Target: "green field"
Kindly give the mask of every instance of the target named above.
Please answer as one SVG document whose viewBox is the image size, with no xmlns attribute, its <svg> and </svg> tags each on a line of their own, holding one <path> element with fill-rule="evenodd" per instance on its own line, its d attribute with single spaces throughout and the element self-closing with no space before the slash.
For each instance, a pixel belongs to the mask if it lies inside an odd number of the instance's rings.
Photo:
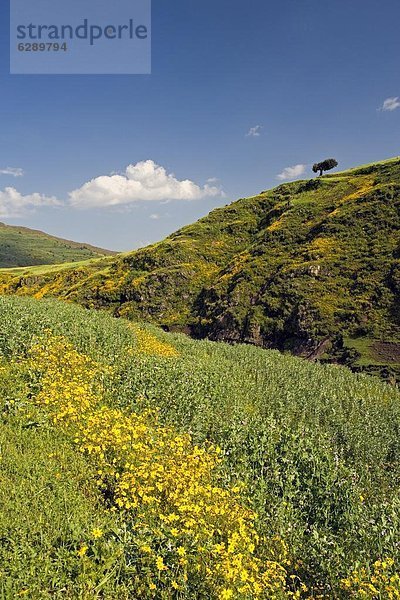
<svg viewBox="0 0 400 600">
<path fill-rule="evenodd" d="M 79 243 L 54 237 L 39 231 L 21 227 L 6 225 L 0 222 L 0 268 L 5 268 L 22 267 L 40 265 L 50 265 L 64 263 L 74 263 L 78 261 L 82 261 L 96 257 L 116 254 L 110 251 L 94 247 L 88 244 Z"/>
<path fill-rule="evenodd" d="M 150 325 L 132 325 L 127 321 L 60 301 L 0 298 L 0 598 L 150 598 L 163 599 L 344 598 L 390 599 L 400 597 L 400 527 L 400 391 L 376 379 L 352 373 L 344 367 L 315 365 L 297 358 L 252 346 L 196 341 L 180 334 L 167 334 Z M 260 540 L 249 541 L 240 546 L 242 530 L 256 529 Z M 183 505 L 173 495 L 187 475 L 182 466 L 188 467 L 189 481 L 182 488 Z M 210 472 L 199 467 L 216 454 L 222 459 Z M 258 516 L 251 527 L 240 512 L 251 510 Z M 265 578 L 257 589 L 256 569 L 265 569 Z M 122 433 L 131 422 L 140 423 L 125 439 Z M 158 426 L 147 411 L 158 409 Z M 178 505 L 181 516 L 176 522 L 172 507 Z M 186 501 L 193 483 L 192 501 Z M 83 410 L 74 413 L 76 401 Z M 229 511 L 216 509 L 230 504 Z"/>
<path fill-rule="evenodd" d="M 29 277 L 33 276 L 49 274 L 61 272 L 65 270 L 84 268 L 95 268 L 96 272 L 100 268 L 105 267 L 110 263 L 111 259 L 110 257 L 103 257 L 99 258 L 95 258 L 78 261 L 62 263 L 63 264 L 46 264 L 34 266 L 13 267 L 5 268 L 0 268 L 0 274 L 2 273 L 6 275 Z"/>
</svg>

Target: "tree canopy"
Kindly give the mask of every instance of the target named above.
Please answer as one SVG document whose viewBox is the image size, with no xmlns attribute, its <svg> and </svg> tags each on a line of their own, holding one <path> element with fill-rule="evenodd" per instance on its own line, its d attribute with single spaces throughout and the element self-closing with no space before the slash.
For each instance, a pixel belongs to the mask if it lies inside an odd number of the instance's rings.
<svg viewBox="0 0 400 600">
<path fill-rule="evenodd" d="M 322 176 L 323 172 L 326 171 L 330 170 L 338 166 L 338 164 L 337 160 L 333 158 L 329 158 L 319 163 L 315 163 L 312 168 L 312 169 L 314 173 L 318 173 L 319 171 L 319 176 Z"/>
</svg>

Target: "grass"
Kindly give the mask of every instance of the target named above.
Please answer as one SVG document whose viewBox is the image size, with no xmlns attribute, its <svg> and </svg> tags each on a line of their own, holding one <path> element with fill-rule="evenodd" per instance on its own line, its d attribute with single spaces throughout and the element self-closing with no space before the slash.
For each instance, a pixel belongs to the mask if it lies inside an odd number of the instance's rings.
<svg viewBox="0 0 400 600">
<path fill-rule="evenodd" d="M 345 341 L 347 347 L 356 350 L 359 355 L 359 359 L 354 363 L 358 366 L 379 365 L 385 365 L 389 362 L 394 365 L 400 367 L 400 357 L 399 352 L 400 346 L 400 342 L 399 338 L 395 338 L 387 340 L 384 342 L 378 338 L 369 338 L 355 339 L 347 338 Z M 387 352 L 382 351 L 380 356 L 379 347 L 383 344 L 394 347 L 391 353 L 389 349 Z M 385 356 L 386 353 L 389 356 Z"/>
<path fill-rule="evenodd" d="M 79 452 L 66 426 L 54 424 L 46 410 L 31 401 L 38 392 L 38 367 L 25 369 L 30 350 L 43 335 L 63 336 L 76 350 L 105 368 L 111 368 L 113 376 L 103 378 L 102 402 L 122 416 L 158 408 L 160 424 L 183 436 L 190 433 L 191 442 L 208 451 L 210 442 L 220 447 L 222 461 L 213 484 L 227 490 L 238 484 L 245 486 L 240 502 L 258 514 L 257 529 L 262 540 L 261 549 L 271 561 L 273 539 L 288 549 L 284 564 L 287 580 L 278 597 L 289 598 L 291 592 L 305 598 L 396 598 L 400 592 L 394 573 L 400 564 L 400 443 L 400 392 L 366 375 L 355 375 L 343 367 L 310 364 L 294 357 L 254 347 L 192 340 L 180 334 L 166 334 L 150 325 L 131 326 L 127 321 L 60 302 L 14 298 L 0 298 L 0 350 L 7 377 L 0 390 L 2 398 L 0 484 L 1 512 L 0 588 L 4 598 L 13 598 L 24 592 L 31 598 L 74 597 L 199 599 L 204 598 L 257 598 L 255 594 L 224 596 L 213 587 L 216 578 L 210 573 L 198 580 L 193 571 L 180 591 L 173 587 L 168 575 L 174 568 L 171 533 L 160 539 L 153 514 L 149 546 L 164 561 L 169 570 L 160 572 L 136 552 L 135 510 L 109 512 L 113 496 L 95 485 L 98 467 L 92 452 Z M 200 563 L 201 549 L 186 546 L 188 554 Z M 92 538 L 93 527 L 105 532 L 99 540 Z M 88 547 L 83 561 L 78 553 L 84 544 Z M 144 507 L 141 519 L 150 519 Z M 149 576 L 157 589 L 149 589 Z M 140 582 L 148 582 L 138 595 Z M 301 590 L 300 580 L 309 591 Z"/>
<path fill-rule="evenodd" d="M 111 260 L 110 258 L 106 258 L 94 258 L 83 260 L 77 260 L 73 262 L 67 262 L 60 264 L 47 264 L 31 266 L 0 268 L 0 272 L 8 276 L 22 276 L 27 277 L 61 272 L 65 270 L 75 269 L 83 267 L 91 267 L 100 268 L 106 266 Z"/>
<path fill-rule="evenodd" d="M 94 542 L 93 531 L 100 526 L 116 533 L 121 530 L 121 524 L 105 509 L 86 463 L 65 440 L 61 435 L 43 423 L 32 426 L 22 420 L 15 410 L 9 405 L 7 413 L 3 414 L 0 426 L 1 468 L 0 502 L 1 510 L 0 533 L 0 597 L 5 599 L 25 596 L 29 598 L 66 598 L 89 597 L 89 591 L 97 588 L 107 597 L 115 597 L 106 582 L 101 585 L 101 572 L 108 572 L 119 562 L 117 534 L 112 542 L 105 545 Z M 78 553 L 84 542 L 89 540 L 95 545 L 94 549 L 98 554 L 99 565 L 95 574 L 84 564 Z M 124 597 L 123 586 L 119 586 L 119 597 Z"/>
<path fill-rule="evenodd" d="M 352 174 L 356 173 L 361 170 L 363 170 L 367 168 L 371 168 L 375 169 L 380 167 L 384 167 L 396 165 L 398 162 L 400 157 L 399 156 L 379 161 L 375 161 L 372 163 L 368 163 L 352 168 L 342 171 L 335 171 L 332 173 L 327 173 L 323 176 L 333 180 L 336 177 L 340 177 L 344 175 Z"/>
<path fill-rule="evenodd" d="M 5 225 L 0 222 L 0 267 L 4 268 L 23 267 L 33 265 L 68 263 L 72 263 L 85 260 L 95 257 L 116 254 L 109 251 L 94 247 L 88 244 L 83 244 L 62 239 L 43 233 L 43 232 L 22 227 Z"/>
</svg>

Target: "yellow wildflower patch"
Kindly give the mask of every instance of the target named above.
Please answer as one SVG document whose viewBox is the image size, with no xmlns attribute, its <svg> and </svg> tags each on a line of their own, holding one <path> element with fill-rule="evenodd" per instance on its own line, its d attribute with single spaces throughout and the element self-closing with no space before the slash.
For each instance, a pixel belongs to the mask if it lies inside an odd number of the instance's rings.
<svg viewBox="0 0 400 600">
<path fill-rule="evenodd" d="M 335 238 L 323 237 L 319 237 L 314 239 L 312 243 L 309 244 L 308 249 L 310 251 L 315 251 L 320 253 L 322 257 L 329 257 L 337 251 L 339 242 Z"/>
<path fill-rule="evenodd" d="M 218 468 L 221 462 L 220 450 L 210 445 L 204 448 L 194 444 L 190 436 L 161 424 L 155 411 L 147 411 L 140 414 L 114 409 L 102 404 L 102 381 L 111 373 L 109 368 L 100 365 L 78 352 L 63 338 L 50 336 L 31 349 L 26 365 L 31 378 L 35 401 L 55 424 L 61 428 L 93 465 L 99 485 L 113 505 L 112 509 L 122 511 L 137 537 L 136 561 L 150 577 L 149 594 L 160 587 L 171 592 L 197 585 L 211 598 L 298 598 L 299 594 L 290 592 L 286 587 L 287 548 L 279 537 L 275 540 L 259 539 L 256 528 L 256 514 L 242 503 L 240 486 L 226 490 L 218 484 Z M 95 540 L 104 534 L 99 528 L 91 532 Z M 77 552 L 82 558 L 86 554 L 88 547 L 84 544 Z M 145 335 L 143 344 L 158 344 Z"/>
<path fill-rule="evenodd" d="M 348 578 L 341 580 L 342 588 L 347 591 L 351 598 L 364 598 L 368 600 L 374 600 L 380 598 L 384 598 L 388 600 L 396 600 L 400 599 L 400 574 L 396 568 L 394 560 L 390 557 L 375 562 L 370 572 L 363 568 L 355 569 Z"/>
<path fill-rule="evenodd" d="M 374 189 L 374 184 L 373 180 L 368 180 L 364 185 L 354 192 L 346 196 L 341 199 L 338 207 L 329 214 L 330 218 L 331 217 L 335 216 L 340 213 L 341 207 L 346 203 L 363 197 Z"/>
<path fill-rule="evenodd" d="M 285 220 L 284 216 L 276 220 L 270 225 L 267 228 L 268 231 L 276 231 L 280 229 L 284 226 Z"/>
<path fill-rule="evenodd" d="M 137 345 L 133 352 L 134 353 L 136 352 L 140 354 L 170 358 L 174 358 L 179 356 L 179 352 L 171 345 L 161 341 L 144 329 L 134 325 L 129 326 L 133 329 L 137 341 Z"/>
</svg>

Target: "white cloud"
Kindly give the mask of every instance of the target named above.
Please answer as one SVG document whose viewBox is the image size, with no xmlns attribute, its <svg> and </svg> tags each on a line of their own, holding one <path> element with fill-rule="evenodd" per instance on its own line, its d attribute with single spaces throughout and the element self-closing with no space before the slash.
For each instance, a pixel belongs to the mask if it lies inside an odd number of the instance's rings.
<svg viewBox="0 0 400 600">
<path fill-rule="evenodd" d="M 54 197 L 50 197 L 37 193 L 23 195 L 14 188 L 12 187 L 6 187 L 2 192 L 0 189 L 0 216 L 5 217 L 18 217 L 36 208 L 46 206 L 59 206 L 61 203 Z"/>
<path fill-rule="evenodd" d="M 261 134 L 261 129 L 264 127 L 261 125 L 257 125 L 255 126 L 250 128 L 250 129 L 246 135 L 246 137 L 259 137 Z"/>
<path fill-rule="evenodd" d="M 0 174 L 3 175 L 10 175 L 14 177 L 20 177 L 24 175 L 24 172 L 22 168 L 6 167 L 7 168 L 0 169 Z"/>
<path fill-rule="evenodd" d="M 302 164 L 298 164 L 293 166 L 285 168 L 281 173 L 277 175 L 277 178 L 281 180 L 292 180 L 297 178 L 304 174 L 306 170 L 307 166 L 308 165 Z"/>
<path fill-rule="evenodd" d="M 150 219 L 155 220 L 156 220 L 160 219 L 160 215 L 158 213 L 154 213 L 150 215 Z"/>
<path fill-rule="evenodd" d="M 166 169 L 150 160 L 128 165 L 125 173 L 106 176 L 101 176 L 91 180 L 69 194 L 72 206 L 80 208 L 111 207 L 130 204 L 141 201 L 193 200 L 214 196 L 224 196 L 222 190 L 218 187 L 206 184 L 203 188 L 190 180 L 179 180 L 172 174 L 167 173 Z"/>
<path fill-rule="evenodd" d="M 380 110 L 385 111 L 393 111 L 400 107 L 400 97 L 389 97 L 384 101 L 382 107 L 381 105 Z"/>
</svg>

